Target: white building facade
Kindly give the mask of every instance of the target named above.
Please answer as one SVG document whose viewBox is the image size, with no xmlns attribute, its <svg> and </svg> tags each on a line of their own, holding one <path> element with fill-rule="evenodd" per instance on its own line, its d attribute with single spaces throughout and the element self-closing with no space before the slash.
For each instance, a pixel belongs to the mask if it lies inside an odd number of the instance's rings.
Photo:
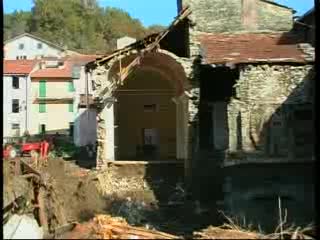
<svg viewBox="0 0 320 240">
<path fill-rule="evenodd" d="M 4 51 L 4 58 L 9 60 L 28 59 L 34 59 L 44 57 L 60 57 L 64 55 L 65 49 L 59 46 L 42 39 L 33 35 L 25 33 L 14 38 L 10 39 L 5 42 Z"/>
<path fill-rule="evenodd" d="M 30 91 L 31 87 L 30 74 L 37 69 L 37 62 L 33 61 L 17 60 L 16 61 L 4 62 L 3 85 L 3 137 L 19 137 L 23 135 L 26 131 L 29 131 L 31 121 L 30 116 Z"/>
<path fill-rule="evenodd" d="M 92 105 L 92 84 L 91 77 L 88 73 L 86 76 L 84 64 L 88 62 L 89 58 L 91 60 L 95 59 L 95 55 L 91 59 L 89 57 L 87 61 L 78 62 L 74 69 L 74 80 L 75 92 L 76 92 L 74 101 L 75 113 L 76 111 L 74 126 L 74 144 L 78 146 L 85 146 L 90 144 L 94 145 L 96 143 L 97 133 L 97 127 L 96 118 L 97 114 L 95 109 L 91 107 Z"/>
</svg>

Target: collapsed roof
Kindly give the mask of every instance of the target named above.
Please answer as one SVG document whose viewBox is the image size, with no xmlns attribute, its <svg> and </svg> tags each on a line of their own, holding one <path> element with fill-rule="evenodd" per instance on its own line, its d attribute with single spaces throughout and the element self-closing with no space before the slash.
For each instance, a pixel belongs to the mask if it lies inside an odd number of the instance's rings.
<svg viewBox="0 0 320 240">
<path fill-rule="evenodd" d="M 310 61 L 300 44 L 300 39 L 294 35 L 286 33 L 240 33 L 238 34 L 202 34 L 198 37 L 203 53 L 203 61 L 207 64 L 219 64 L 234 63 L 232 64 L 247 63 L 270 62 L 277 63 L 279 62 L 306 63 Z"/>
</svg>

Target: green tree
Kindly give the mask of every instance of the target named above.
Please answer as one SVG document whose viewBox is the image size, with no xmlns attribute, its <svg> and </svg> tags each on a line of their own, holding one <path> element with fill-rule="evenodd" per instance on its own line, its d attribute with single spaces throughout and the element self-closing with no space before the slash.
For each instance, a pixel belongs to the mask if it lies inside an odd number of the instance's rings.
<svg viewBox="0 0 320 240">
<path fill-rule="evenodd" d="M 158 33 L 165 30 L 166 28 L 165 26 L 154 24 L 156 25 L 152 25 L 147 28 L 147 33 L 149 34 Z"/>
<path fill-rule="evenodd" d="M 29 22 L 31 18 L 31 14 L 30 12 L 20 11 L 16 11 L 11 14 L 4 14 L 4 39 L 6 40 L 14 37 L 28 31 L 29 29 Z"/>
<path fill-rule="evenodd" d="M 117 39 L 124 36 L 129 36 L 137 39 L 141 39 L 148 34 L 161 31 L 165 28 L 159 25 L 155 25 L 145 28 L 138 19 L 134 19 L 126 12 L 120 9 L 107 7 L 103 8 L 98 5 L 97 0 L 34 0 L 34 6 L 30 12 L 16 12 L 4 15 L 4 38 L 8 39 L 24 32 L 28 32 L 63 46 L 67 46 L 71 50 L 79 51 L 85 53 L 107 52 L 115 48 Z"/>
</svg>

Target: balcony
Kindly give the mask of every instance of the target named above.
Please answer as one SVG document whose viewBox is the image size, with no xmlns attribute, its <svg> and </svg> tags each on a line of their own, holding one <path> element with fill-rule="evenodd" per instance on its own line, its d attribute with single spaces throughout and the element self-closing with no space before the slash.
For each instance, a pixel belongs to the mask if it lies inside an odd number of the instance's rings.
<svg viewBox="0 0 320 240">
<path fill-rule="evenodd" d="M 71 103 L 73 102 L 75 93 L 73 92 L 57 92 L 45 95 L 47 96 L 45 97 L 40 97 L 38 92 L 32 95 L 34 100 L 33 103 Z"/>
</svg>

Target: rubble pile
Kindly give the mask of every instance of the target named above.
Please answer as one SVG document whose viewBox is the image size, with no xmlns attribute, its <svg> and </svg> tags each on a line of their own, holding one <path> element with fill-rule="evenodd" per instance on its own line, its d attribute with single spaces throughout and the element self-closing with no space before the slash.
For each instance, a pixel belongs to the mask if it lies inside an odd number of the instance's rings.
<svg viewBox="0 0 320 240">
<path fill-rule="evenodd" d="M 194 232 L 194 238 L 201 239 L 261 239 L 262 236 L 260 234 L 252 232 L 248 232 L 239 230 L 231 229 L 227 229 L 220 227 L 215 227 L 211 226 L 199 232 Z"/>
<path fill-rule="evenodd" d="M 130 225 L 122 218 L 116 217 L 112 217 L 109 215 L 97 215 L 90 221 L 86 223 L 79 224 L 70 232 L 59 237 L 70 239 L 77 239 L 81 238 L 102 239 L 178 239 L 182 237 L 180 237 L 166 233 L 141 227 L 137 227 Z"/>
<path fill-rule="evenodd" d="M 107 239 L 178 239 L 178 237 L 170 234 L 164 233 L 159 231 L 151 230 L 141 227 L 135 227 L 131 226 L 124 220 L 120 218 L 113 218 L 107 215 L 99 215 L 94 218 L 95 228 L 95 233 L 98 238 Z"/>
<path fill-rule="evenodd" d="M 139 176 L 135 177 L 129 176 L 131 177 L 123 177 L 119 178 L 113 171 L 107 171 L 105 172 L 99 173 L 97 176 L 99 188 L 100 188 L 102 194 L 106 195 L 119 194 L 130 191 L 133 192 L 139 190 L 150 190 L 150 189 L 147 183 L 144 179 L 144 178 Z"/>
</svg>

